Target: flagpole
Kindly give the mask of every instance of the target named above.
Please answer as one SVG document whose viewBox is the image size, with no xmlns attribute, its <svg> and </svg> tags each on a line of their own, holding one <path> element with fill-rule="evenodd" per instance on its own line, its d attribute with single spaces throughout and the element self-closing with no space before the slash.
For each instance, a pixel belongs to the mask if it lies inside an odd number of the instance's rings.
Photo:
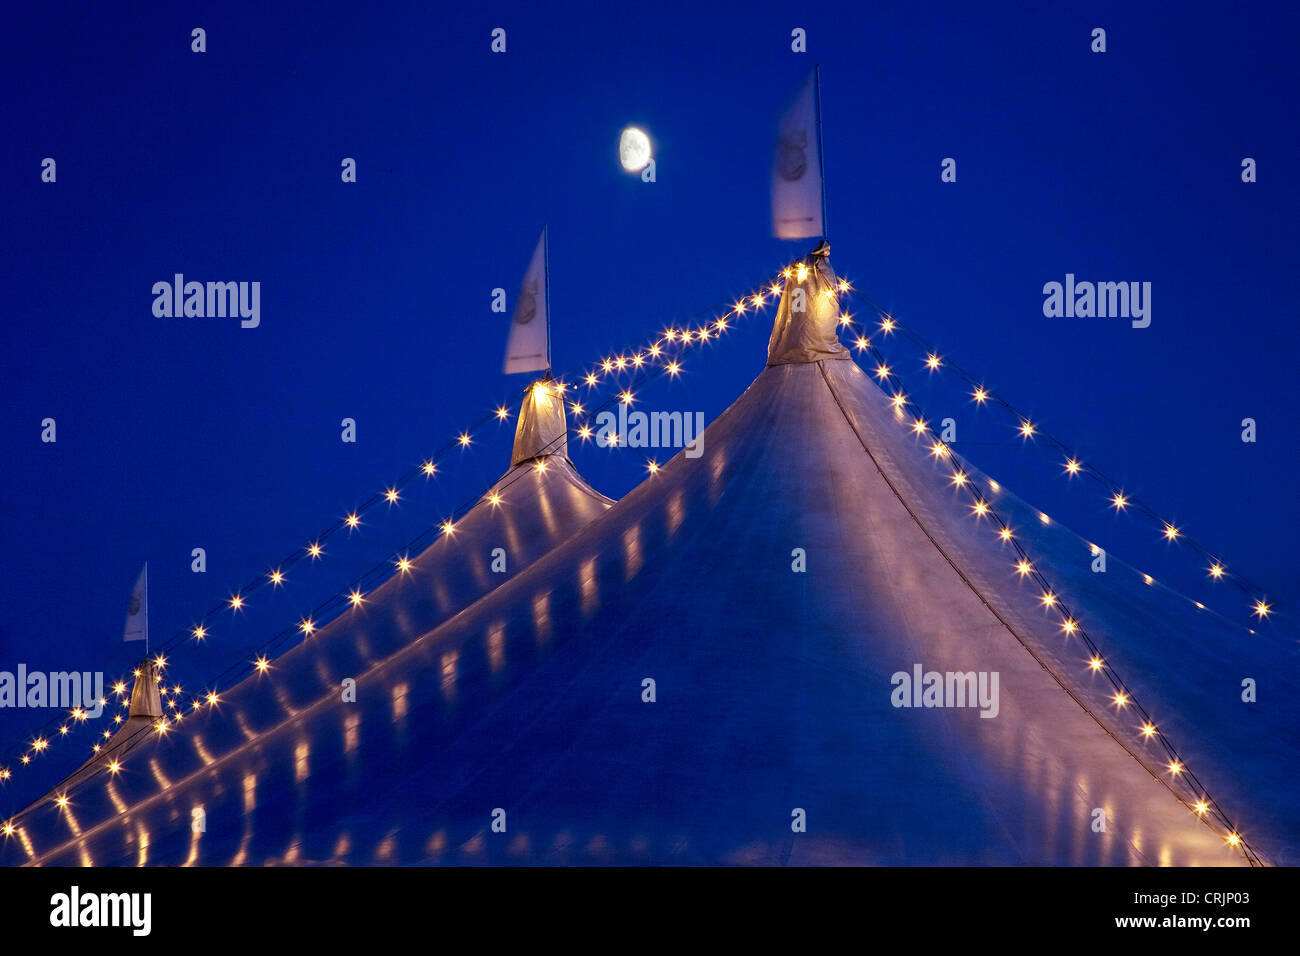
<svg viewBox="0 0 1300 956">
<path fill-rule="evenodd" d="M 549 227 L 545 223 L 543 231 L 546 310 L 546 322 L 547 336 L 546 345 L 547 375 L 550 375 L 552 365 L 551 358 L 550 325 L 551 306 L 549 274 Z"/>
<path fill-rule="evenodd" d="M 817 138 L 821 192 L 822 222 L 823 230 L 822 239 L 826 240 L 828 236 L 828 226 L 824 164 L 824 153 L 822 133 L 821 98 L 820 67 L 818 63 L 815 67 L 815 105 Z"/>
</svg>

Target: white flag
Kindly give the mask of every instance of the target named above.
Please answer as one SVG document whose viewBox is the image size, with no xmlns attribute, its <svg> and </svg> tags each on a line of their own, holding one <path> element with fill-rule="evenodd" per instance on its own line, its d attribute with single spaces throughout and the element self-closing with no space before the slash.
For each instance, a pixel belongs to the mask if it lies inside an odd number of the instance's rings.
<svg viewBox="0 0 1300 956">
<path fill-rule="evenodd" d="M 772 182 L 773 227 L 775 236 L 784 240 L 824 236 L 822 206 L 822 183 L 817 123 L 815 70 L 809 76 L 790 107 L 780 121 Z"/>
<path fill-rule="evenodd" d="M 504 369 L 505 374 L 510 374 L 549 369 L 548 338 L 548 314 L 546 262 L 546 234 L 543 230 L 517 297 L 508 341 Z"/>
<path fill-rule="evenodd" d="M 137 581 L 130 598 L 124 633 L 124 642 L 147 640 L 147 562 Z"/>
</svg>

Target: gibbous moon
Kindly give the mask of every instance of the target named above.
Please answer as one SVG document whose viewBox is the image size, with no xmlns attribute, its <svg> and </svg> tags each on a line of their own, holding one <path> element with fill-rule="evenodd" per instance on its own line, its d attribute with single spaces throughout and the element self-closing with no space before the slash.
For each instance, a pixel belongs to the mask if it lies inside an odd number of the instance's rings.
<svg viewBox="0 0 1300 956">
<path fill-rule="evenodd" d="M 622 131 L 619 143 L 619 157 L 622 167 L 629 172 L 638 172 L 648 164 L 651 158 L 650 141 L 644 132 L 634 127 L 628 127 Z"/>
</svg>

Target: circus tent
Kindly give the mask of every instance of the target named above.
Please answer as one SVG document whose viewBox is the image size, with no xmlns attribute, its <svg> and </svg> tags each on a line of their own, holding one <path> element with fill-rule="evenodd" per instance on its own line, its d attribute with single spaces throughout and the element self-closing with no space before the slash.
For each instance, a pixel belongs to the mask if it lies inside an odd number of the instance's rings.
<svg viewBox="0 0 1300 956">
<path fill-rule="evenodd" d="M 23 815 L 20 839 L 5 841 L 5 862 L 53 864 L 200 863 L 1241 865 L 1300 861 L 1300 831 L 1286 787 L 1287 756 L 1299 745 L 1293 648 L 1276 638 L 1253 636 L 1133 574 L 1093 571 L 1093 549 L 955 453 L 920 438 L 897 401 L 861 371 L 835 336 L 839 286 L 826 255 L 810 255 L 783 289 L 765 366 L 749 388 L 704 431 L 698 458 L 680 453 L 612 507 L 582 483 L 563 454 L 516 456 L 499 508 L 489 502 L 370 598 L 364 614 L 332 624 L 171 735 L 149 735 L 114 774 L 100 767 Z M 487 549 L 504 534 L 521 553 L 508 580 L 492 588 Z M 521 415 L 519 438 L 554 448 L 564 430 L 526 427 Z M 1260 682 L 1260 706 L 1242 706 L 1241 678 Z M 354 699 L 339 691 L 354 676 Z"/>
</svg>

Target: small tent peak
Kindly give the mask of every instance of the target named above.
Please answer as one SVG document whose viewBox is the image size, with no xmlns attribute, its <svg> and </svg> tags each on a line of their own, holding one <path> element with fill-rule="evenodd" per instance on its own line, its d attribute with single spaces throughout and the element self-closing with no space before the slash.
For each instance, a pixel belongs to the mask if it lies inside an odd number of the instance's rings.
<svg viewBox="0 0 1300 956">
<path fill-rule="evenodd" d="M 784 271 L 785 284 L 769 343 L 767 364 L 771 366 L 814 362 L 826 359 L 848 359 L 850 352 L 838 341 L 837 330 L 841 312 L 839 299 L 840 283 L 829 262 L 830 245 L 824 239 L 816 249 Z"/>
<path fill-rule="evenodd" d="M 567 456 L 567 427 L 563 397 L 559 385 L 548 375 L 530 385 L 524 397 L 516 429 L 511 465 L 518 465 L 530 459 L 550 455 Z"/>
<path fill-rule="evenodd" d="M 137 673 L 132 691 L 129 715 L 132 718 L 140 717 L 157 718 L 162 717 L 162 710 L 159 689 L 159 675 L 157 665 L 154 661 L 146 661 Z"/>
</svg>

